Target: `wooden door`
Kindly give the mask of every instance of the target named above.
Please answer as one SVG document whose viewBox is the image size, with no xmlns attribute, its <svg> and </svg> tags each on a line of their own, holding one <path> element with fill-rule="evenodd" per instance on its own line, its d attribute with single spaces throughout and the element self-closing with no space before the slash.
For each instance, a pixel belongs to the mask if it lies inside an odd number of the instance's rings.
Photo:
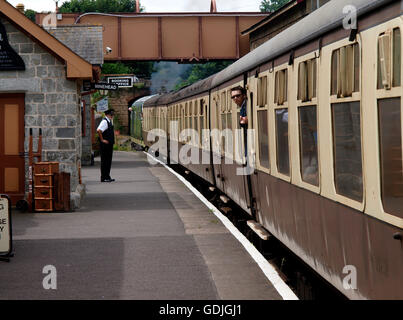
<svg viewBox="0 0 403 320">
<path fill-rule="evenodd" d="M 23 154 L 24 150 L 24 113 L 25 103 L 24 94 L 0 94 L 0 193 L 9 195 L 14 206 L 19 199 L 24 199 L 25 181 L 25 167 Z"/>
</svg>

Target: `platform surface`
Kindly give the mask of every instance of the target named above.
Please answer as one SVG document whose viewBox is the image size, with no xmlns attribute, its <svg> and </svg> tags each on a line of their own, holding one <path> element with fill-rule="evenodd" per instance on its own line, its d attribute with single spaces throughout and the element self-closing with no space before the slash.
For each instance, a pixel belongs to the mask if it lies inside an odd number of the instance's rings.
<svg viewBox="0 0 403 320">
<path fill-rule="evenodd" d="M 281 297 L 245 249 L 212 212 L 176 177 L 161 165 L 151 166 L 143 152 L 114 152 L 111 175 L 117 181 L 110 183 L 100 183 L 100 159 L 96 159 L 95 166 L 82 168 L 82 178 L 86 186 L 86 195 L 79 210 L 68 213 L 13 213 L 13 242 L 15 256 L 10 263 L 0 262 L 0 299 L 136 299 L 155 300 L 281 300 Z M 43 272 L 44 266 L 55 266 L 57 273 L 57 290 L 44 290 L 43 280 L 48 274 Z"/>
</svg>

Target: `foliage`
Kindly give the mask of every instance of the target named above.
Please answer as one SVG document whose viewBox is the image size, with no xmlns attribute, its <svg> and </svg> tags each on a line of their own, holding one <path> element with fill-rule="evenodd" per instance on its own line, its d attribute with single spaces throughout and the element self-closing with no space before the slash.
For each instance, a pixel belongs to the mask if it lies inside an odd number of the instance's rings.
<svg viewBox="0 0 403 320">
<path fill-rule="evenodd" d="M 261 12 L 273 12 L 277 10 L 292 0 L 262 0 L 260 7 Z"/>
<path fill-rule="evenodd" d="M 217 62 L 210 62 L 203 64 L 196 64 L 186 70 L 181 76 L 182 80 L 175 86 L 175 91 L 181 88 L 192 84 L 198 81 L 206 78 L 220 71 L 228 66 L 234 62 L 232 61 L 221 61 Z"/>
<path fill-rule="evenodd" d="M 102 74 L 130 74 L 132 73 L 132 69 L 124 64 L 120 62 L 116 62 L 118 63 L 104 63 L 102 66 Z"/>
<path fill-rule="evenodd" d="M 34 22 L 36 21 L 35 17 L 36 13 L 34 10 L 28 9 L 24 11 L 24 13 L 26 17 L 27 17 Z"/>
<path fill-rule="evenodd" d="M 132 73 L 136 75 L 139 78 L 150 78 L 152 73 L 156 71 L 154 67 L 154 62 L 142 61 L 139 61 L 135 62 L 126 62 L 125 64 L 131 68 L 132 69 Z"/>
<path fill-rule="evenodd" d="M 75 13 L 98 12 L 106 13 L 117 12 L 135 12 L 135 0 L 71 0 L 63 3 L 59 9 L 60 13 Z M 144 11 L 145 8 L 141 6 L 140 11 Z"/>
<path fill-rule="evenodd" d="M 149 78 L 154 70 L 154 62 L 118 62 L 116 63 L 104 63 L 102 66 L 102 74 L 135 74 L 139 78 Z"/>
</svg>

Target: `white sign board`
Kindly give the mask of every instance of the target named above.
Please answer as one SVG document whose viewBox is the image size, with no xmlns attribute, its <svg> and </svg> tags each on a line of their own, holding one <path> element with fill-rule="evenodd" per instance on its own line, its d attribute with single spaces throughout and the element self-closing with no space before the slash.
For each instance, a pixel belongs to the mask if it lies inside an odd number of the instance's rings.
<svg viewBox="0 0 403 320">
<path fill-rule="evenodd" d="M 9 204 L 9 200 L 6 198 L 1 198 L 0 196 L 0 253 L 9 253 L 11 250 L 10 245 L 11 247 L 10 234 L 11 236 L 10 229 Z"/>
<path fill-rule="evenodd" d="M 104 111 L 108 110 L 108 98 L 105 98 L 97 102 L 97 112 L 106 112 Z"/>
<path fill-rule="evenodd" d="M 133 76 L 122 76 L 120 77 L 108 77 L 108 83 L 112 84 L 116 84 L 120 87 L 118 88 L 129 88 L 134 86 L 132 85 L 140 80 L 137 77 Z"/>
</svg>

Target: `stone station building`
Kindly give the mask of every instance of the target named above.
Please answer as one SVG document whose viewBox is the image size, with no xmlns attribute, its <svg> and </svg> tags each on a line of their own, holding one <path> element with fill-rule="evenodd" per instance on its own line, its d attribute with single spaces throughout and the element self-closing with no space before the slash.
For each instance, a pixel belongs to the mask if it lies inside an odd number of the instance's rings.
<svg viewBox="0 0 403 320">
<path fill-rule="evenodd" d="M 60 163 L 60 170 L 71 174 L 70 188 L 71 194 L 74 203 L 73 208 L 79 206 L 80 192 L 83 188 L 79 184 L 79 169 L 81 165 L 82 143 L 82 127 L 81 92 L 83 80 L 89 80 L 93 79 L 94 70 L 92 64 L 81 57 L 53 36 L 27 18 L 20 12 L 4 0 L 0 0 L 0 29 L 1 33 L 0 42 L 0 193 L 10 194 L 13 204 L 25 197 L 28 191 L 28 183 L 29 175 L 27 154 L 29 146 L 29 133 L 32 128 L 34 140 L 34 153 L 37 149 L 39 129 L 42 129 L 42 161 L 56 161 Z M 22 58 L 23 64 L 23 70 L 17 70 L 7 65 L 7 61 L 1 59 L 4 50 L 14 51 L 13 55 Z"/>
</svg>

